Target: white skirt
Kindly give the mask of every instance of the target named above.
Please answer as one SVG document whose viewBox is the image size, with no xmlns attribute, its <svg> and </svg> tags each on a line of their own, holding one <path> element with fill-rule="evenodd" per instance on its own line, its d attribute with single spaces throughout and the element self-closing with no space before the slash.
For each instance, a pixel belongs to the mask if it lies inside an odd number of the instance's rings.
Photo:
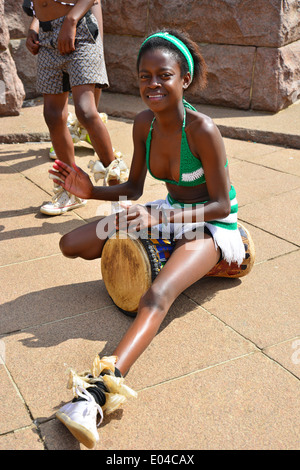
<svg viewBox="0 0 300 470">
<path fill-rule="evenodd" d="M 233 230 L 233 229 L 224 228 L 209 222 L 203 222 L 203 218 L 199 222 L 189 223 L 177 223 L 161 224 L 150 229 L 154 232 L 158 230 L 161 232 L 163 238 L 172 238 L 175 240 L 182 239 L 183 233 L 188 240 L 190 234 L 191 239 L 199 238 L 203 237 L 205 228 L 207 228 L 211 235 L 215 243 L 216 249 L 219 248 L 222 254 L 222 258 L 226 260 L 230 264 L 235 261 L 240 266 L 245 256 L 245 248 L 238 228 Z M 147 207 L 152 206 L 156 209 L 175 209 L 181 207 L 176 204 L 171 204 L 167 198 L 153 201 L 146 204 Z M 223 222 L 227 224 L 229 217 L 232 224 L 233 222 L 233 216 L 237 222 L 237 213 L 229 216 L 223 219 L 218 219 L 218 223 Z M 237 202 L 233 200 L 231 202 L 233 206 Z M 199 203 L 199 210 L 201 206 Z"/>
</svg>

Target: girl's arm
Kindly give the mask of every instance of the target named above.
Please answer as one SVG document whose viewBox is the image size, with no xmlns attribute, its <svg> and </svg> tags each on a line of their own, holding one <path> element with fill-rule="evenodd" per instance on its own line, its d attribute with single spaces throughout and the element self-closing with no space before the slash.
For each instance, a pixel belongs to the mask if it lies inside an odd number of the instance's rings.
<svg viewBox="0 0 300 470">
<path fill-rule="evenodd" d="M 129 177 L 127 182 L 118 185 L 110 186 L 94 186 L 91 181 L 87 173 L 86 173 L 74 164 L 73 168 L 58 160 L 56 160 L 53 166 L 53 170 L 48 170 L 54 177 L 54 181 L 66 190 L 79 197 L 85 199 L 89 199 L 113 201 L 118 201 L 121 196 L 131 200 L 137 200 L 142 194 L 147 170 L 145 158 L 144 121 L 141 117 L 137 116 L 134 123 L 133 130 L 134 152 Z"/>
<path fill-rule="evenodd" d="M 226 153 L 222 137 L 217 127 L 210 118 L 205 117 L 192 123 L 192 130 L 191 134 L 193 146 L 201 160 L 205 176 L 209 201 L 192 208 L 178 209 L 170 211 L 166 211 L 163 215 L 166 222 L 183 222 L 187 223 L 213 220 L 225 218 L 229 215 L 231 209 L 229 196 L 230 184 L 228 170 L 225 166 L 226 162 Z"/>
<path fill-rule="evenodd" d="M 145 153 L 146 155 L 145 138 L 145 123 L 146 124 L 144 113 L 140 113 L 134 120 L 133 129 L 133 140 L 134 148 L 132 161 L 128 181 L 122 184 L 108 187 L 94 187 L 93 194 L 93 199 L 118 200 L 120 196 L 122 197 L 126 197 L 131 200 L 136 200 L 142 195 L 147 171 Z"/>
<path fill-rule="evenodd" d="M 206 180 L 206 184 L 208 195 L 208 202 L 191 207 L 187 207 L 183 209 L 159 210 L 152 208 L 146 208 L 140 205 L 129 207 L 119 217 L 119 228 L 124 229 L 128 228 L 131 231 L 141 230 L 159 223 L 193 223 L 225 218 L 229 215 L 231 209 L 229 195 L 230 184 L 229 180 L 228 171 L 225 167 L 226 161 L 226 155 L 223 140 L 218 129 L 210 118 L 205 117 L 192 123 L 191 136 L 193 148 L 201 158 Z"/>
<path fill-rule="evenodd" d="M 223 140 L 218 129 L 210 118 L 204 116 L 197 119 L 191 124 L 190 136 L 193 151 L 198 154 L 201 160 L 205 176 L 208 195 L 208 202 L 191 207 L 166 210 L 148 209 L 142 206 L 134 206 L 127 208 L 127 216 L 124 212 L 120 217 L 120 228 L 126 228 L 129 224 L 129 231 L 140 230 L 159 223 L 193 223 L 225 218 L 229 215 L 231 209 L 229 195 L 230 184 L 229 180 L 228 171 L 225 167 L 226 161 L 226 154 Z"/>
<path fill-rule="evenodd" d="M 217 127 L 210 118 L 206 117 L 204 123 L 196 134 L 196 142 L 199 156 L 200 156 L 206 180 L 206 185 L 209 197 L 209 201 L 204 206 L 204 220 L 207 221 L 226 217 L 230 212 L 230 201 L 229 197 L 230 183 L 228 169 L 225 165 L 227 160 L 225 146 L 221 135 Z"/>
</svg>

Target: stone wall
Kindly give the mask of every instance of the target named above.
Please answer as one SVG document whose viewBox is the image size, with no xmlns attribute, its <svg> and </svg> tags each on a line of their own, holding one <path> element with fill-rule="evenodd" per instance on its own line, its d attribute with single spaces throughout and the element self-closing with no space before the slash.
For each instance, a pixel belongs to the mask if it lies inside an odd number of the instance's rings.
<svg viewBox="0 0 300 470">
<path fill-rule="evenodd" d="M 160 28 L 174 28 L 186 30 L 199 45 L 208 67 L 208 86 L 204 91 L 185 96 L 194 102 L 244 109 L 250 109 L 276 112 L 295 102 L 300 96 L 300 0 L 106 0 L 102 0 L 105 38 L 105 57 L 111 86 L 109 91 L 138 95 L 136 68 L 136 56 L 143 38 L 148 34 Z M 21 10 L 22 0 L 5 0 L 6 19 L 10 33 L 10 52 L 16 63 L 19 76 L 24 84 L 27 99 L 36 96 L 35 85 L 36 58 L 30 55 L 25 46 L 25 39 L 29 20 Z"/>
<path fill-rule="evenodd" d="M 11 115 L 18 115 L 24 99 L 25 95 L 24 87 L 17 73 L 16 66 L 9 49 L 10 36 L 8 26 L 4 12 L 4 0 L 0 0 L 0 116 Z"/>
<path fill-rule="evenodd" d="M 246 109 L 252 109 L 276 112 L 296 101 L 300 96 L 300 0 L 135 0 L 102 0 L 104 20 L 106 63 L 108 67 L 111 84 L 111 91 L 125 92 L 133 94 L 138 94 L 135 71 L 135 60 L 142 37 L 161 28 L 174 28 L 186 30 L 199 45 L 208 67 L 208 87 L 203 91 L 186 97 L 195 102 Z"/>
</svg>

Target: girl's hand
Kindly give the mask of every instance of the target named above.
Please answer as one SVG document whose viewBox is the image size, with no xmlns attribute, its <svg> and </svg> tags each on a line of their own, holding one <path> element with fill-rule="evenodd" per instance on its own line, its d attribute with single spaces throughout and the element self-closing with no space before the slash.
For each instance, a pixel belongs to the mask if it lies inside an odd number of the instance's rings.
<svg viewBox="0 0 300 470">
<path fill-rule="evenodd" d="M 58 42 L 57 46 L 59 51 L 62 55 L 68 54 L 74 51 L 75 49 L 75 45 L 76 27 L 75 25 L 67 21 L 66 17 L 62 25 L 58 38 Z"/>
<path fill-rule="evenodd" d="M 35 30 L 31 29 L 29 29 L 26 41 L 26 46 L 30 53 L 34 54 L 32 55 L 37 55 L 39 51 L 39 47 L 38 34 Z"/>
<path fill-rule="evenodd" d="M 55 162 L 53 165 L 53 170 L 49 170 L 49 173 L 54 176 L 53 180 L 64 189 L 74 195 L 81 198 L 86 199 L 91 199 L 93 191 L 93 185 L 87 173 L 86 173 L 74 164 L 71 167 L 63 162 L 59 160 L 55 160 Z"/>
<path fill-rule="evenodd" d="M 156 209 L 152 208 L 151 209 L 139 204 L 137 204 L 130 207 L 125 207 L 123 211 L 117 214 L 116 227 L 117 230 L 122 230 L 130 232 L 134 232 L 143 230 L 160 223 L 160 211 Z M 119 204 L 122 206 L 122 203 Z"/>
</svg>

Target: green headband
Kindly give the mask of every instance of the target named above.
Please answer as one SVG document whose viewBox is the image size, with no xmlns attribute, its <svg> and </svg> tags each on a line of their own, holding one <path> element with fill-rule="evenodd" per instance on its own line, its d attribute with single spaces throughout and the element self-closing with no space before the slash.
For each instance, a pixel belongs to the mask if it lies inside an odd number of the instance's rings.
<svg viewBox="0 0 300 470">
<path fill-rule="evenodd" d="M 190 75 L 191 73 L 191 77 L 193 80 L 194 72 L 194 61 L 192 56 L 188 48 L 187 47 L 181 40 L 167 32 L 158 32 L 148 37 L 142 44 L 140 50 L 148 40 L 152 38 L 159 37 L 164 39 L 170 42 L 176 46 L 184 56 L 188 64 Z"/>
</svg>

